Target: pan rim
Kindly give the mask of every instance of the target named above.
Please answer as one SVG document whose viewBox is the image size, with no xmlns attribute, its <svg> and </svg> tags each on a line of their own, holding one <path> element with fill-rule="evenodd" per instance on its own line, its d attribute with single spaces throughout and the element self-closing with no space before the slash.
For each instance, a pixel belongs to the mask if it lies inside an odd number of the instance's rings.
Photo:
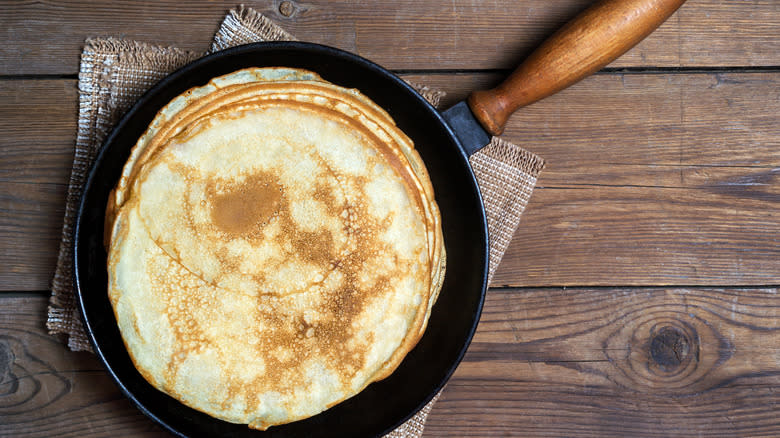
<svg viewBox="0 0 780 438">
<path fill-rule="evenodd" d="M 79 309 L 91 346 L 112 379 L 126 397 L 144 414 L 176 436 L 187 437 L 153 412 L 130 390 L 111 364 L 96 336 L 96 329 L 90 317 L 84 291 L 85 283 L 82 274 L 83 265 L 80 261 L 83 251 L 89 251 L 81 245 L 89 231 L 84 229 L 83 221 L 90 194 L 94 190 L 99 169 L 110 156 L 110 146 L 139 112 L 143 109 L 159 94 L 178 81 L 207 64 L 228 56 L 239 56 L 261 50 L 288 50 L 307 51 L 311 50 L 359 64 L 393 81 L 396 86 L 410 94 L 435 117 L 457 148 L 457 153 L 469 171 L 470 181 L 479 206 L 480 240 L 484 242 L 480 256 L 481 266 L 474 268 L 479 270 L 481 288 L 477 305 L 474 310 L 473 321 L 458 355 L 445 372 L 444 377 L 428 395 L 410 412 L 391 426 L 387 426 L 377 436 L 384 435 L 410 419 L 442 390 L 462 360 L 477 329 L 486 294 L 489 256 L 489 238 L 485 210 L 480 190 L 466 153 L 451 128 L 436 109 L 407 83 L 394 74 L 375 63 L 352 53 L 328 46 L 297 41 L 293 42 L 265 42 L 242 45 L 204 56 L 180 68 L 162 79 L 142 95 L 119 120 L 103 142 L 87 175 L 76 211 L 73 245 L 73 280 Z"/>
</svg>

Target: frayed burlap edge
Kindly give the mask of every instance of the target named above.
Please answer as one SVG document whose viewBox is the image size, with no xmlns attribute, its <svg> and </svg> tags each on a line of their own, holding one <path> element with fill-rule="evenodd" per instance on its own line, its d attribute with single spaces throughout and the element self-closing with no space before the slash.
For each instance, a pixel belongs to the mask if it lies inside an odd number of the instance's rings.
<svg viewBox="0 0 780 438">
<path fill-rule="evenodd" d="M 477 179 L 485 207 L 490 243 L 488 285 L 491 280 L 520 222 L 520 218 L 528 203 L 539 174 L 544 166 L 544 161 L 538 156 L 518 146 L 494 136 L 488 145 L 470 157 L 470 163 Z"/>
<path fill-rule="evenodd" d="M 298 41 L 293 35 L 287 32 L 272 21 L 263 15 L 251 8 L 247 8 L 242 5 L 237 9 L 230 10 L 215 36 L 214 40 L 211 47 L 211 51 L 214 52 L 239 45 L 262 41 Z"/>
</svg>

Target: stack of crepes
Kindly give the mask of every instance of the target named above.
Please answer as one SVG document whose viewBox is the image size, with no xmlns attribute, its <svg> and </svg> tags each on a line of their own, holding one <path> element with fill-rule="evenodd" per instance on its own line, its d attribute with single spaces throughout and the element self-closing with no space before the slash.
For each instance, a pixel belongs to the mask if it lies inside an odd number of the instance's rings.
<svg viewBox="0 0 780 438">
<path fill-rule="evenodd" d="M 358 91 L 337 86 L 306 70 L 279 67 L 245 69 L 211 80 L 207 85 L 186 91 L 163 108 L 134 147 L 107 207 L 107 232 L 109 294 L 123 339 L 137 369 L 152 385 L 189 406 L 220 419 L 260 429 L 310 417 L 360 392 L 370 383 L 389 376 L 421 338 L 444 278 L 445 258 L 440 216 L 427 171 L 411 140 L 395 124 L 390 115 Z"/>
</svg>

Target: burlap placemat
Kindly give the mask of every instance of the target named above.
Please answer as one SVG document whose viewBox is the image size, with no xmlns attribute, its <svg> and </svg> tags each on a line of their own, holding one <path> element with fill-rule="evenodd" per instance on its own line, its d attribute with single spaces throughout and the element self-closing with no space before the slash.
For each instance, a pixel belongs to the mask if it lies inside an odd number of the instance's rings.
<svg viewBox="0 0 780 438">
<path fill-rule="evenodd" d="M 100 146 L 116 122 L 144 92 L 165 76 L 204 54 L 113 38 L 87 39 L 82 55 L 79 76 L 79 121 L 73 167 L 68 189 L 62 237 L 55 275 L 52 282 L 52 296 L 48 312 L 47 327 L 50 333 L 67 336 L 69 349 L 76 351 L 92 351 L 77 308 L 73 280 L 73 236 L 76 212 L 86 177 Z M 544 163 L 541 158 L 513 144 L 494 137 L 490 144 L 469 158 L 481 189 L 487 215 L 490 243 L 489 280 L 493 275 L 518 225 Z M 229 12 L 215 35 L 210 52 L 252 42 L 296 39 L 257 11 L 243 7 Z M 424 409 L 387 436 L 394 438 L 422 437 L 424 423 L 432 406 L 438 398 L 438 394 Z M 432 105 L 437 105 L 444 93 L 418 84 L 412 84 Z"/>
</svg>

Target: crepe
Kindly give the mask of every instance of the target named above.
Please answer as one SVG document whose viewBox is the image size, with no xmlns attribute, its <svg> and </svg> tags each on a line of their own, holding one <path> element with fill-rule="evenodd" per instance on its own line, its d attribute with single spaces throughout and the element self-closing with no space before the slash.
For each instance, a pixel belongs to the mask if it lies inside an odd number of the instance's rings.
<svg viewBox="0 0 780 438">
<path fill-rule="evenodd" d="M 395 124 L 390 116 L 359 91 L 335 86 L 309 71 L 281 67 L 246 69 L 211 80 L 207 85 L 189 90 L 163 107 L 135 146 L 108 203 L 106 218 L 109 288 L 108 292 L 122 337 L 135 366 L 149 383 L 185 404 L 220 419 L 260 429 L 310 417 L 362 391 L 367 385 L 390 375 L 422 336 L 443 280 L 446 259 L 440 217 L 429 176 L 412 142 Z"/>
</svg>

